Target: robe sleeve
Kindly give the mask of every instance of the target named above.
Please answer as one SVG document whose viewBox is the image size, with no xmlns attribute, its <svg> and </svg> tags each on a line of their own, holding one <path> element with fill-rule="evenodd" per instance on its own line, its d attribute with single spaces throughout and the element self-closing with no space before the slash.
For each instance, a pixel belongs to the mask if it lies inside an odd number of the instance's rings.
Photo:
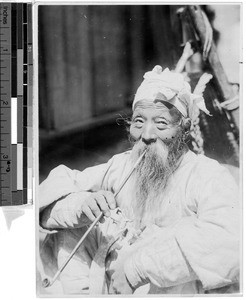
<svg viewBox="0 0 246 300">
<path fill-rule="evenodd" d="M 221 167 L 216 167 L 211 177 L 211 170 L 206 169 L 196 175 L 196 180 L 194 180 L 194 191 L 197 210 L 196 215 L 182 218 L 173 228 L 167 228 L 159 229 L 157 234 L 153 234 L 152 238 L 129 257 L 124 266 L 126 276 L 133 287 L 138 287 L 143 282 L 150 282 L 159 287 L 163 288 L 177 285 L 195 280 L 200 280 L 205 290 L 222 287 L 233 283 L 239 280 L 240 240 L 240 215 L 238 188 L 233 179 L 225 168 Z"/>
<path fill-rule="evenodd" d="M 81 213 L 81 205 L 83 202 L 91 193 L 102 189 L 103 183 L 112 163 L 112 158 L 108 163 L 88 168 L 81 172 L 76 170 L 72 170 L 65 166 L 61 165 L 52 170 L 46 180 L 42 182 L 39 188 L 40 223 L 41 227 L 48 230 L 52 229 L 69 228 L 76 228 L 88 225 L 88 218 Z"/>
</svg>

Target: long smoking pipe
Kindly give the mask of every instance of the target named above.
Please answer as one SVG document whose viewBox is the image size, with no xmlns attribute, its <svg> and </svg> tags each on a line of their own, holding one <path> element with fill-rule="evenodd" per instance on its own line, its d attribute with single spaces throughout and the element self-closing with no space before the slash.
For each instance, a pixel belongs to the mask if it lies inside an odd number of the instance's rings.
<svg viewBox="0 0 246 300">
<path fill-rule="evenodd" d="M 56 273 L 53 278 L 49 279 L 50 278 L 45 278 L 42 282 L 42 286 L 45 288 L 52 286 L 69 262 L 72 258 L 83 242 L 88 235 L 94 227 L 99 221 L 103 215 L 102 211 L 93 222 L 85 233 L 81 238 L 70 254 L 66 260 L 60 268 Z M 129 173 L 123 181 L 114 196 L 116 198 L 122 189 L 125 184 L 128 180 L 136 168 L 143 158 L 146 152 L 146 150 L 145 150 L 138 159 L 134 165 Z"/>
</svg>

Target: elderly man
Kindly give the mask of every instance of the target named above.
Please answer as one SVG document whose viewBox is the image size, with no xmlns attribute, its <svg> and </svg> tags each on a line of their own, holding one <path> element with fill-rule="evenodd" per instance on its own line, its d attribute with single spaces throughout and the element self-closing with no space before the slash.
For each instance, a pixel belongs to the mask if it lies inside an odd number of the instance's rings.
<svg viewBox="0 0 246 300">
<path fill-rule="evenodd" d="M 53 254 L 60 267 L 86 230 L 88 225 L 103 211 L 104 220 L 93 230 L 60 276 L 65 294 L 95 293 L 95 283 L 99 282 L 100 273 L 106 280 L 106 291 L 110 293 L 189 294 L 205 293 L 206 291 L 231 285 L 239 281 L 239 225 L 240 217 L 238 188 L 228 171 L 217 162 L 202 155 L 197 155 L 188 149 L 186 141 L 190 128 L 194 111 L 199 108 L 208 113 L 201 95 L 191 94 L 189 83 L 185 82 L 182 75 L 157 66 L 153 70 L 144 74 L 144 80 L 137 92 L 133 104 L 133 115 L 130 124 L 130 134 L 135 143 L 132 150 L 115 156 L 107 163 L 89 168 L 81 172 L 60 166 L 53 170 L 40 187 L 40 226 L 53 233 Z M 113 211 L 118 206 L 126 219 L 126 226 L 132 237 L 114 244 L 114 249 L 107 248 L 108 243 L 116 238 L 119 229 L 112 220 Z M 144 152 L 144 156 L 118 195 L 114 196 L 136 162 Z"/>
</svg>

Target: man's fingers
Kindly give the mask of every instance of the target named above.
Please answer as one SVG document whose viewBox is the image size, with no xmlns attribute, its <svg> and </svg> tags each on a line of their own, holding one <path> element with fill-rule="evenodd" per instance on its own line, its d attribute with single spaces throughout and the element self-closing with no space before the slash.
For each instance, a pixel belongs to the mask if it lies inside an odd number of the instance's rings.
<svg viewBox="0 0 246 300">
<path fill-rule="evenodd" d="M 101 194 L 97 194 L 94 199 L 95 199 L 101 210 L 106 217 L 109 217 L 110 215 L 109 207 L 105 197 L 103 197 L 105 196 Z"/>
<path fill-rule="evenodd" d="M 115 209 L 116 207 L 116 201 L 114 196 L 112 192 L 108 191 L 100 191 L 100 195 L 101 193 L 105 198 L 110 209 Z"/>
<path fill-rule="evenodd" d="M 84 205 L 86 206 L 82 207 L 82 210 L 85 215 L 86 215 L 89 220 L 93 222 L 95 219 L 95 217 L 92 212 L 90 208 L 88 207 L 90 206 Z"/>
<path fill-rule="evenodd" d="M 91 210 L 94 216 L 97 217 L 98 217 L 101 212 L 99 206 L 98 207 L 96 200 L 94 199 L 90 199 L 92 200 L 88 202 L 88 206 Z"/>
<path fill-rule="evenodd" d="M 116 208 L 116 204 L 114 196 L 111 192 L 102 190 L 102 191 L 97 192 L 92 194 L 91 195 L 86 201 L 83 205 L 82 210 L 85 215 L 92 221 L 102 213 L 107 217 L 111 216 L 110 215 L 110 209 L 114 209 Z"/>
</svg>

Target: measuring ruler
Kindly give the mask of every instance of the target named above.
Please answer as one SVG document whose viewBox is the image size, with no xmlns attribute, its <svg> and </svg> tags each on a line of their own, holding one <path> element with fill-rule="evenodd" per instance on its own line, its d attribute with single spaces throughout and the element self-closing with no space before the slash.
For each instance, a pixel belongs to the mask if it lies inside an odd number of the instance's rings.
<svg viewBox="0 0 246 300">
<path fill-rule="evenodd" d="M 1 151 L 0 162 L 0 187 L 1 191 L 0 206 L 7 206 L 28 204 L 32 202 L 32 137 L 32 73 L 33 68 L 32 49 L 32 16 L 31 3 L 2 3 L 0 5 L 0 95 L 1 99 L 0 108 L 0 147 Z"/>
</svg>

